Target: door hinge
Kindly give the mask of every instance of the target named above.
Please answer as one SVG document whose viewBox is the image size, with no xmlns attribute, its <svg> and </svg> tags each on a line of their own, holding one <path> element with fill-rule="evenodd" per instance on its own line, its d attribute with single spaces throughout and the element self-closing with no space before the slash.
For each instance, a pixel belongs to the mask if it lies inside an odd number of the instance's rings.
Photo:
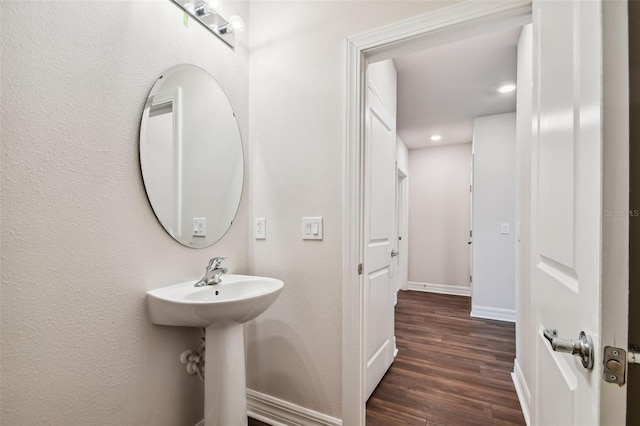
<svg viewBox="0 0 640 426">
<path fill-rule="evenodd" d="M 363 273 L 363 265 L 361 262 L 358 266 L 358 275 L 362 275 Z"/>
<path fill-rule="evenodd" d="M 470 282 L 472 282 L 472 277 L 470 274 Z"/>
</svg>

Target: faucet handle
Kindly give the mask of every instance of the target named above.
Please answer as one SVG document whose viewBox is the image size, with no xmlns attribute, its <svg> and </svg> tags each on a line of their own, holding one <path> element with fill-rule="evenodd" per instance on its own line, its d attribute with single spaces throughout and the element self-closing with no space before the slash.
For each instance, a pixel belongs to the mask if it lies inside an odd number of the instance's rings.
<svg viewBox="0 0 640 426">
<path fill-rule="evenodd" d="M 215 257 L 211 259 L 208 265 L 207 269 L 211 270 L 213 269 L 217 269 L 223 261 L 228 260 L 228 258 L 226 257 Z"/>
</svg>

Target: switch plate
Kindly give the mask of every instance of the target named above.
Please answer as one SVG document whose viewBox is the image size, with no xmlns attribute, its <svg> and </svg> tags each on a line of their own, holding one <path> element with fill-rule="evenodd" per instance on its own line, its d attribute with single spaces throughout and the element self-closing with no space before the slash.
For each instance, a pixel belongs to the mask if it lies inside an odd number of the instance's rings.
<svg viewBox="0 0 640 426">
<path fill-rule="evenodd" d="M 504 235 L 509 235 L 510 233 L 510 224 L 508 223 L 502 223 L 501 226 L 501 234 Z"/>
<path fill-rule="evenodd" d="M 264 218 L 256 218 L 255 221 L 254 236 L 256 240 L 265 240 L 266 238 L 266 219 Z"/>
<path fill-rule="evenodd" d="M 206 237 L 206 218 L 193 218 L 193 230 L 192 235 L 195 237 Z"/>
<path fill-rule="evenodd" d="M 302 238 L 305 240 L 323 240 L 323 217 L 302 217 Z"/>
</svg>

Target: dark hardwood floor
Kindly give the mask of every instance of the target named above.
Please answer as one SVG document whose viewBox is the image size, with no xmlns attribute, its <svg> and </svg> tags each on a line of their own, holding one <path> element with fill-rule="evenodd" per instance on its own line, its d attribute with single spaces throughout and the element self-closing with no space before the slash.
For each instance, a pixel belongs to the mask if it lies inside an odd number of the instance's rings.
<svg viewBox="0 0 640 426">
<path fill-rule="evenodd" d="M 250 416 L 248 419 L 248 426 L 269 426 L 268 424 L 252 418 Z"/>
<path fill-rule="evenodd" d="M 515 357 L 515 328 L 513 324 L 504 322 L 470 318 L 469 298 L 411 291 L 400 291 L 396 308 L 396 336 L 399 353 L 391 367 L 367 403 L 367 426 L 417 425 L 426 426 L 489 425 L 525 425 L 524 420 L 510 375 Z"/>
</svg>

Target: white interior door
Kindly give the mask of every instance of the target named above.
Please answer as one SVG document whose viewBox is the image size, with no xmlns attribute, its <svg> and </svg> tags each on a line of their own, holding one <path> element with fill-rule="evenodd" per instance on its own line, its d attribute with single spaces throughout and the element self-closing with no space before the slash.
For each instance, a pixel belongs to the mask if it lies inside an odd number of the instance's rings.
<svg viewBox="0 0 640 426">
<path fill-rule="evenodd" d="M 396 190 L 397 200 L 396 218 L 397 228 L 397 248 L 398 254 L 397 258 L 398 275 L 396 290 L 408 290 L 408 177 L 403 171 L 397 168 L 397 186 Z M 396 300 L 397 303 L 397 295 Z"/>
<path fill-rule="evenodd" d="M 395 233 L 395 155 L 395 118 L 388 113 L 375 93 L 369 88 L 365 135 L 365 144 L 364 233 L 365 246 L 363 268 L 364 281 L 365 349 L 366 368 L 365 383 L 366 399 L 369 397 L 392 363 L 395 349 L 394 328 L 394 300 L 395 290 L 392 279 L 392 250 L 396 248 Z"/>
<path fill-rule="evenodd" d="M 614 289 L 602 286 L 603 262 L 603 184 L 603 53 L 603 1 L 534 1 L 534 55 L 532 196 L 532 290 L 535 328 L 535 387 L 532 403 L 532 425 L 593 425 L 602 423 L 601 395 L 605 386 L 616 386 L 602 381 L 603 345 L 615 333 L 617 345 L 626 345 L 626 330 L 601 327 L 607 312 L 603 304 L 603 296 Z M 577 356 L 552 350 L 550 342 L 544 336 L 544 329 L 557 329 L 559 338 L 577 340 L 581 330 L 593 338 L 594 362 L 592 369 L 585 368 Z M 624 424 L 624 411 L 612 424 Z"/>
</svg>

